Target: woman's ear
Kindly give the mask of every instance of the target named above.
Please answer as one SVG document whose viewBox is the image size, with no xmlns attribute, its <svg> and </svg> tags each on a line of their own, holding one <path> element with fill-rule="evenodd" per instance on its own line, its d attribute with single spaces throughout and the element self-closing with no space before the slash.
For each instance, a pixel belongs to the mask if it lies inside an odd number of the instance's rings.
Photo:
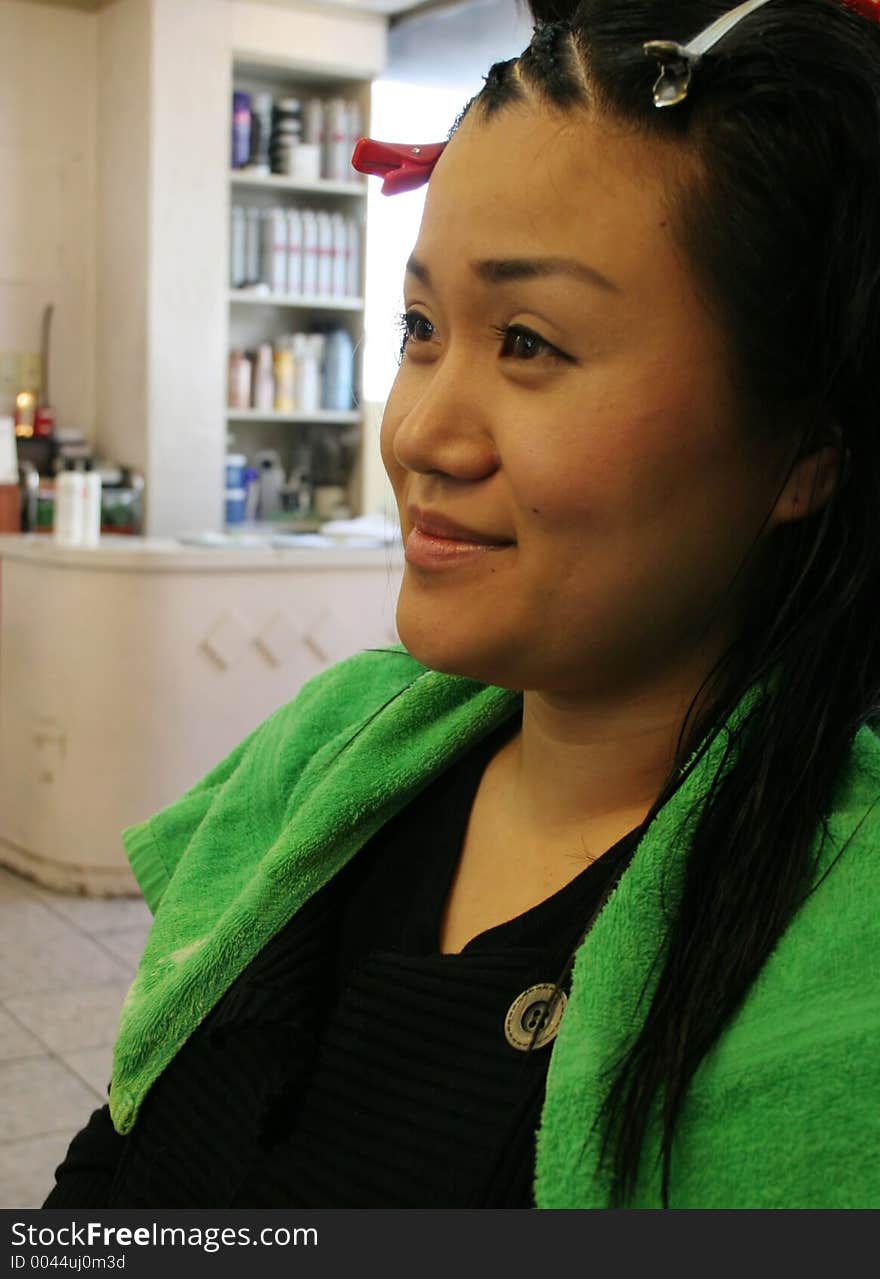
<svg viewBox="0 0 880 1279">
<path fill-rule="evenodd" d="M 836 423 L 827 428 L 821 443 L 808 448 L 795 462 L 787 482 L 775 505 L 773 519 L 774 525 L 790 522 L 818 513 L 832 497 L 846 476 L 850 457 L 849 450 L 844 450 L 842 443 L 842 430 Z"/>
</svg>

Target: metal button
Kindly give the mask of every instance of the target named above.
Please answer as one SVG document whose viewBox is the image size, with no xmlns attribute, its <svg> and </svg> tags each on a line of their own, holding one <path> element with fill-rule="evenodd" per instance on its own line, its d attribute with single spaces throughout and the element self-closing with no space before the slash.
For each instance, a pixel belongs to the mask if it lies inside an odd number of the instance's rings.
<svg viewBox="0 0 880 1279">
<path fill-rule="evenodd" d="M 511 1004 L 505 1019 L 505 1036 L 511 1047 L 523 1051 L 545 1047 L 556 1037 L 567 1000 L 565 994 L 551 982 L 532 986 L 521 993 Z"/>
</svg>

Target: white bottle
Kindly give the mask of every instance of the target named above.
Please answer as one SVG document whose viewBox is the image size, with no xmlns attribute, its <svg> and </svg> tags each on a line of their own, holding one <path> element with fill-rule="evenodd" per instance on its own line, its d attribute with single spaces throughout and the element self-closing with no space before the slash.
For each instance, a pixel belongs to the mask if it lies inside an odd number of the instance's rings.
<svg viewBox="0 0 880 1279">
<path fill-rule="evenodd" d="M 302 291 L 304 296 L 313 297 L 317 295 L 318 283 L 318 227 L 315 211 L 306 209 L 303 213 L 303 270 Z"/>
<path fill-rule="evenodd" d="M 348 248 L 347 234 L 344 216 L 339 211 L 332 215 L 332 262 L 333 266 L 331 295 L 335 298 L 342 298 L 346 296 L 347 274 Z"/>
<path fill-rule="evenodd" d="M 353 182 L 360 182 L 364 179 L 352 168 L 351 160 L 357 140 L 363 135 L 363 117 L 360 105 L 356 100 L 350 100 L 348 104 L 348 119 L 347 166 L 345 174 L 345 180 Z"/>
<path fill-rule="evenodd" d="M 292 209 L 287 212 L 287 262 L 288 292 L 291 296 L 298 297 L 303 293 L 303 224 L 301 211 L 297 209 Z"/>
<path fill-rule="evenodd" d="M 324 119 L 324 100 L 317 96 L 312 96 L 306 100 L 303 124 L 304 124 L 303 141 L 310 145 L 317 145 L 323 148 Z"/>
<path fill-rule="evenodd" d="M 263 231 L 263 278 L 269 285 L 272 293 L 284 295 L 289 291 L 288 284 L 287 220 L 285 211 L 280 208 L 266 210 Z"/>
<path fill-rule="evenodd" d="M 361 285 L 360 277 L 361 273 L 360 252 L 361 239 L 359 221 L 355 218 L 350 216 L 346 221 L 348 251 L 347 256 L 347 285 L 346 292 L 348 297 L 354 299 L 360 297 Z"/>
<path fill-rule="evenodd" d="M 332 220 L 328 211 L 322 210 L 317 213 L 318 239 L 318 273 L 317 292 L 319 296 L 328 297 L 332 294 L 333 276 L 333 233 Z"/>
<path fill-rule="evenodd" d="M 81 544 L 83 528 L 83 473 L 72 469 L 72 462 L 68 461 L 65 469 L 57 474 L 55 482 L 55 508 L 53 522 L 53 537 L 57 544 L 67 546 L 75 546 Z"/>
<path fill-rule="evenodd" d="M 261 277 L 260 269 L 261 265 L 261 225 L 260 210 L 256 208 L 248 208 L 245 215 L 246 219 L 246 253 L 245 284 L 252 285 L 258 283 Z"/>
<path fill-rule="evenodd" d="M 312 339 L 314 335 L 296 333 L 293 340 L 295 367 L 296 412 L 306 414 L 315 413 L 320 408 L 321 384 L 321 374 L 316 347 Z"/>
<path fill-rule="evenodd" d="M 348 103 L 344 98 L 332 98 L 325 105 L 325 122 L 324 131 L 326 166 L 324 175 L 327 179 L 335 181 L 348 181 L 350 172 L 349 122 Z"/>
<path fill-rule="evenodd" d="M 233 206 L 231 212 L 230 253 L 231 258 L 230 277 L 231 288 L 239 288 L 245 283 L 246 275 L 246 224 L 245 211 L 242 206 Z"/>
<path fill-rule="evenodd" d="M 262 412 L 273 411 L 275 403 L 274 355 L 272 345 L 268 343 L 261 343 L 258 348 L 255 361 L 253 379 L 253 407 Z"/>
<path fill-rule="evenodd" d="M 102 509 L 101 499 L 102 493 L 101 475 L 93 469 L 87 469 L 82 476 L 82 545 L 96 547 L 100 545 Z M 91 465 L 87 462 L 87 468 Z"/>
</svg>

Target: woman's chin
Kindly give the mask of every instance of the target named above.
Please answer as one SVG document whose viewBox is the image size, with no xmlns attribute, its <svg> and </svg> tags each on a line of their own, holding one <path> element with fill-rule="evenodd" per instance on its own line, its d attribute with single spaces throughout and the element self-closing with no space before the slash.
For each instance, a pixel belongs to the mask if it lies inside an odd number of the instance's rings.
<svg viewBox="0 0 880 1279">
<path fill-rule="evenodd" d="M 409 617 L 399 608 L 397 619 L 397 631 L 400 640 L 413 658 L 429 669 L 445 674 L 464 677 L 483 683 L 512 687 L 516 685 L 504 682 L 509 672 L 497 639 L 493 642 L 484 635 L 459 635 L 448 625 L 432 626 L 423 621 Z"/>
</svg>

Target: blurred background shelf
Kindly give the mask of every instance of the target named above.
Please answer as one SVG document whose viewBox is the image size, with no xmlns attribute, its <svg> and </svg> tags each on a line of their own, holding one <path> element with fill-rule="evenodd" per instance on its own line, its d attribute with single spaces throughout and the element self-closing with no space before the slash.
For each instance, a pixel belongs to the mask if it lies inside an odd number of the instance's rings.
<svg viewBox="0 0 880 1279">
<path fill-rule="evenodd" d="M 227 422 L 263 422 L 301 424 L 352 425 L 361 423 L 362 416 L 359 411 L 340 412 L 329 410 L 319 410 L 312 413 L 290 413 L 279 411 L 265 411 L 254 409 L 228 409 L 226 416 Z"/>
<path fill-rule="evenodd" d="M 332 298 L 317 296 L 309 296 L 272 293 L 252 293 L 241 290 L 230 289 L 229 300 L 233 304 L 272 306 L 309 310 L 337 310 L 361 312 L 364 306 L 363 297 L 351 298 Z"/>
<path fill-rule="evenodd" d="M 247 172 L 231 170 L 229 174 L 230 183 L 234 186 L 259 190 L 273 190 L 300 193 L 349 196 L 355 198 L 366 199 L 368 193 L 366 185 L 352 182 L 340 182 L 323 179 L 316 181 L 310 181 L 273 174 L 269 175 L 252 174 Z"/>
</svg>

